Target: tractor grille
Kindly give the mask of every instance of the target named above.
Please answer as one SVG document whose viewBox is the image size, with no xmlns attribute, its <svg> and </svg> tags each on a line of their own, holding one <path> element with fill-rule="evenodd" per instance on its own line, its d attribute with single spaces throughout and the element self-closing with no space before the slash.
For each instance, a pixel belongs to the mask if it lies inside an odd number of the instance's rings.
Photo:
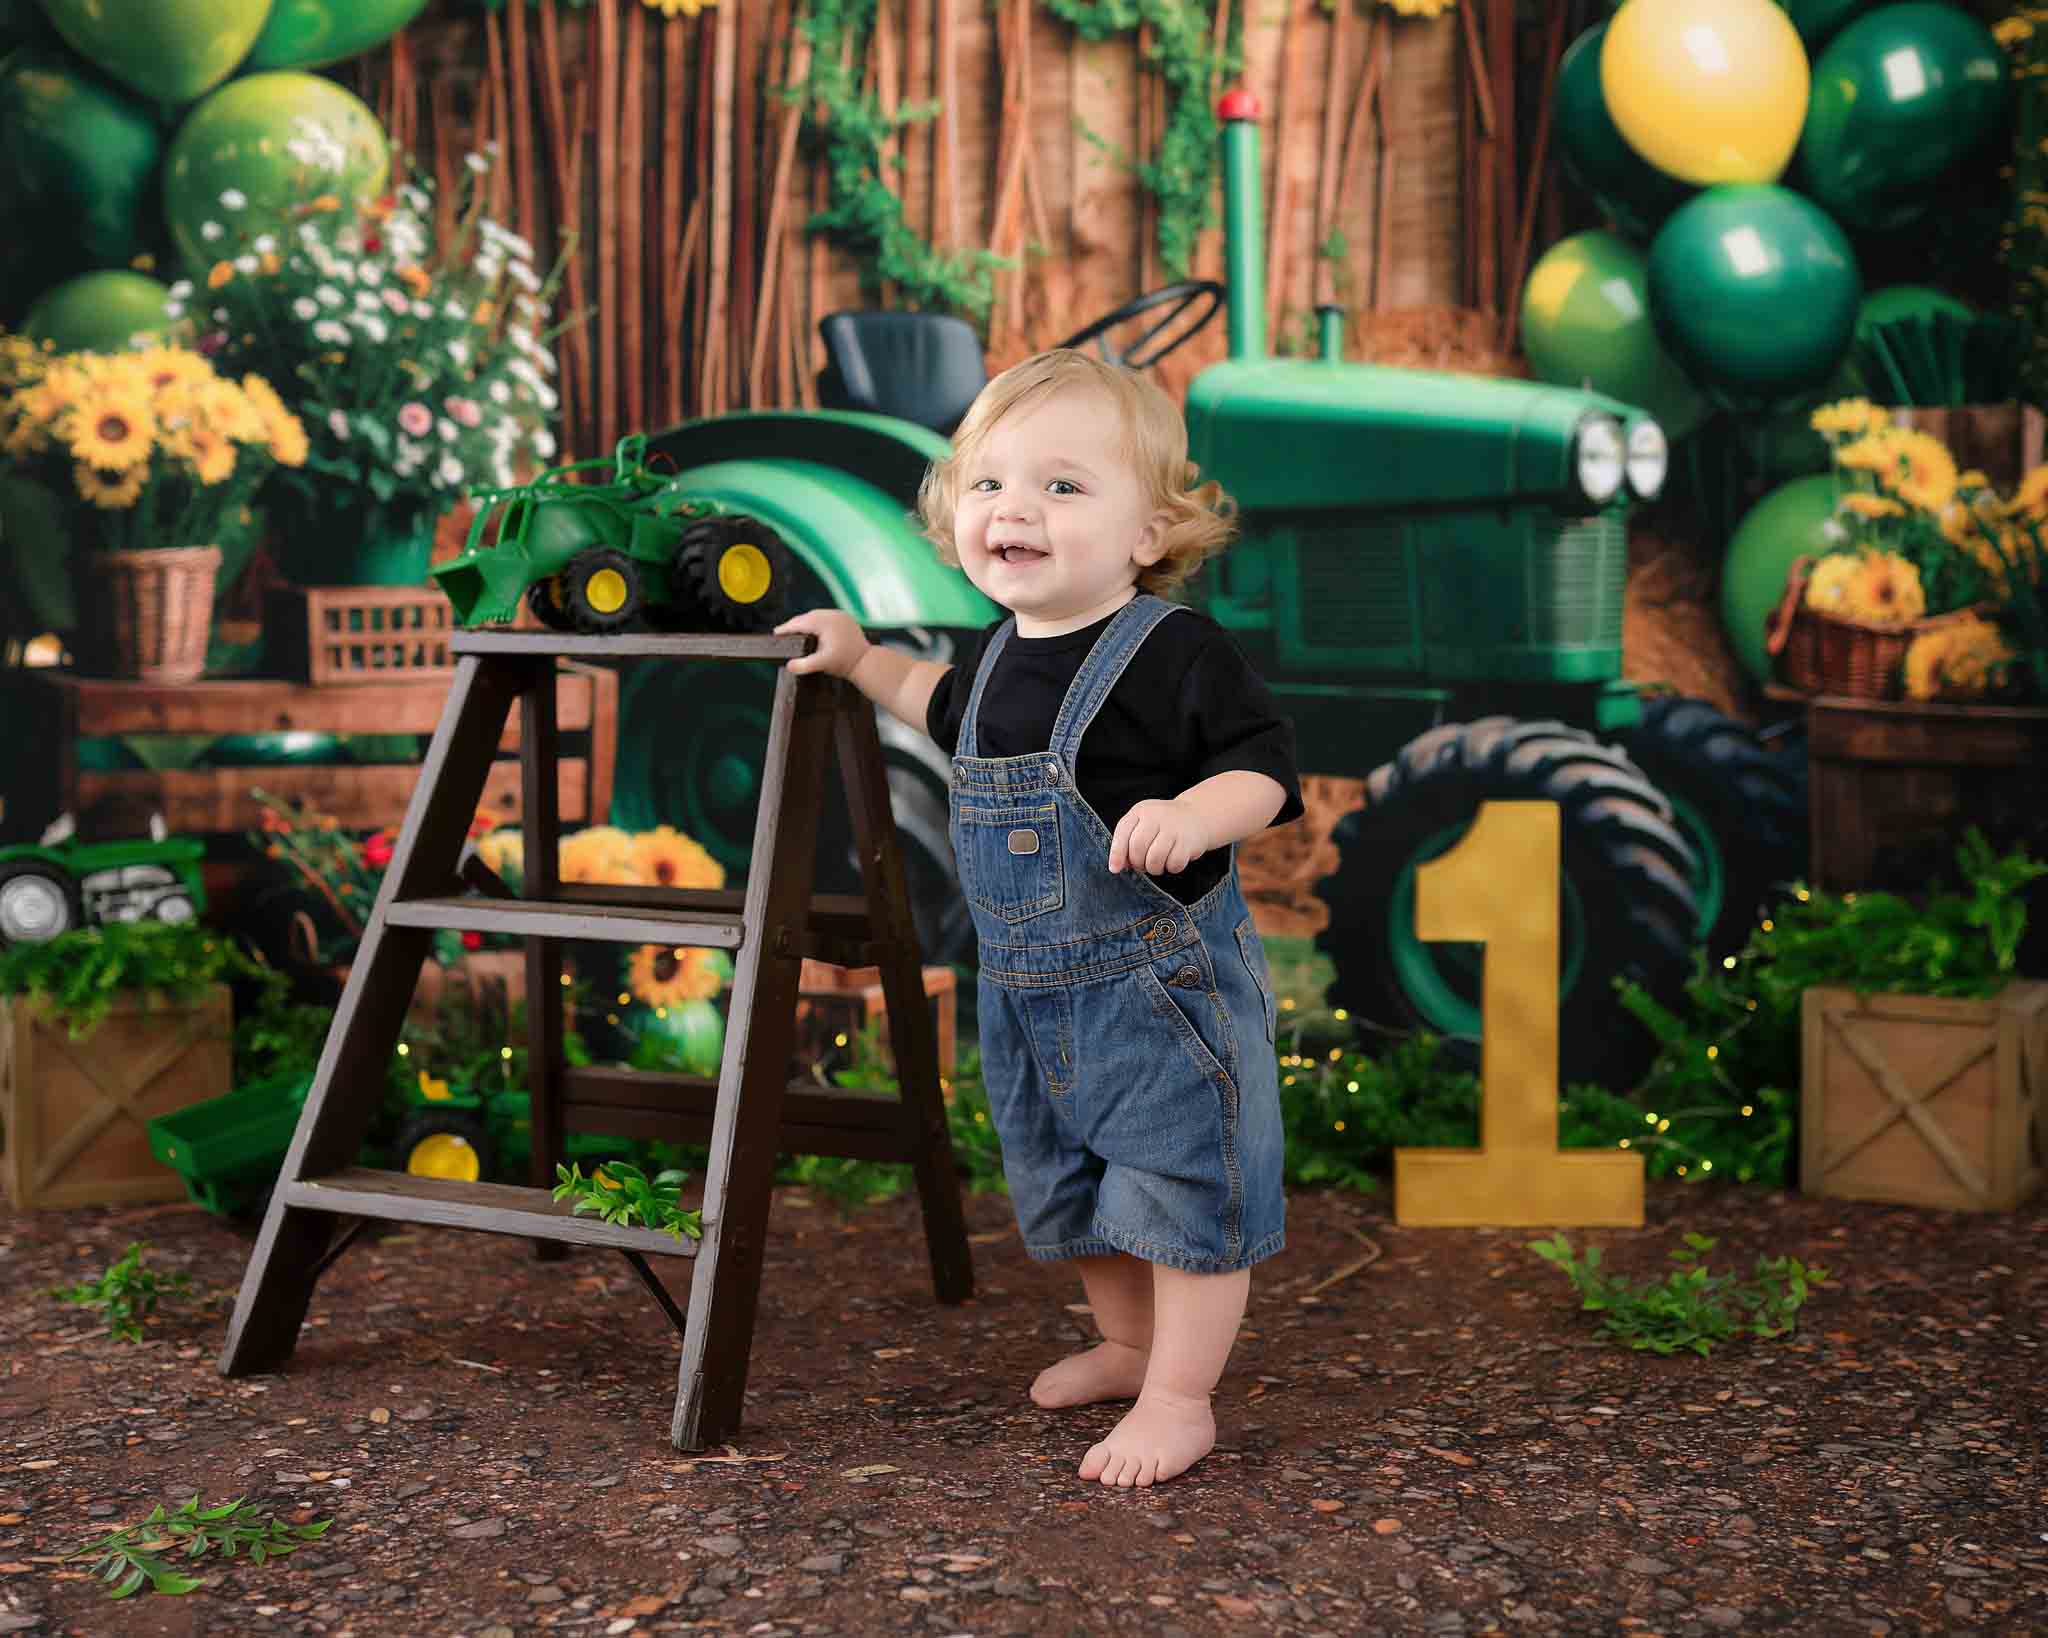
<svg viewBox="0 0 2048 1638">
<path fill-rule="evenodd" d="M 1611 646 L 1620 643 L 1627 562 L 1626 527 L 1621 513 L 1612 511 L 1589 518 L 1555 520 L 1554 528 L 1533 528 L 1526 550 L 1524 571 L 1529 643 L 1542 647 Z"/>
<path fill-rule="evenodd" d="M 1318 518 L 1293 525 L 1300 639 L 1305 649 L 1409 649 L 1415 644 L 1413 576 L 1400 524 L 1360 524 L 1356 519 Z"/>
</svg>

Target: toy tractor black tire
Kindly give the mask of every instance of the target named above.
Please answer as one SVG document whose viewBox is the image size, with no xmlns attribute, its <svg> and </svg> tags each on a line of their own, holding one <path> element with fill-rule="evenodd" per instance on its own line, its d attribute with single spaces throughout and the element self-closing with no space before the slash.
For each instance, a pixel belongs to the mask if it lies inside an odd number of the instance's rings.
<svg viewBox="0 0 2048 1638">
<path fill-rule="evenodd" d="M 1621 753 L 1560 722 L 1492 718 L 1437 727 L 1418 737 L 1368 778 L 1365 806 L 1340 820 L 1333 833 L 1340 865 L 1314 888 L 1330 907 L 1330 922 L 1315 942 L 1335 964 L 1327 1000 L 1356 1017 L 1364 1048 L 1378 1051 L 1384 1034 L 1427 1030 L 1444 1037 L 1455 1060 L 1478 1063 L 1480 968 L 1473 946 L 1422 942 L 1414 933 L 1414 868 L 1454 846 L 1485 800 L 1554 800 L 1561 808 L 1563 900 L 1560 934 L 1560 1088 L 1591 1081 L 1625 1092 L 1641 1078 L 1658 1044 L 1619 1004 L 1611 980 L 1631 977 L 1665 1003 L 1677 998 L 1688 975 L 1697 917 L 1692 888 L 1694 858 L 1657 791 Z"/>
<path fill-rule="evenodd" d="M 595 547 L 577 554 L 562 570 L 561 600 L 576 632 L 605 636 L 625 629 L 639 616 L 643 603 L 643 590 L 638 568 L 626 553 L 611 547 Z"/>
<path fill-rule="evenodd" d="M 56 867 L 34 860 L 23 860 L 0 867 L 0 947 L 22 942 L 42 942 L 79 927 L 83 918 L 82 898 L 77 882 Z"/>
<path fill-rule="evenodd" d="M 703 519 L 690 525 L 678 540 L 672 559 L 672 607 L 664 612 L 664 619 L 682 629 L 756 633 L 770 630 L 784 615 L 794 572 L 792 552 L 774 529 L 746 515 L 728 514 Z"/>
<path fill-rule="evenodd" d="M 397 1168 L 410 1174 L 462 1181 L 491 1181 L 496 1175 L 498 1158 L 495 1145 L 481 1111 L 465 1108 L 428 1106 L 411 1109 L 401 1121 L 393 1144 Z"/>
<path fill-rule="evenodd" d="M 545 629 L 560 633 L 571 633 L 577 629 L 561 600 L 563 588 L 561 576 L 547 576 L 535 582 L 526 589 L 526 601 L 529 608 Z"/>
<path fill-rule="evenodd" d="M 1705 702 L 1673 695 L 1646 700 L 1642 722 L 1613 736 L 1615 742 L 1673 804 L 1677 825 L 1701 859 L 1694 885 L 1701 912 L 1700 938 L 1716 959 L 1742 948 L 1762 912 L 1786 886 L 1808 873 L 1807 769 L 1804 756 L 1768 750 L 1752 729 Z"/>
</svg>

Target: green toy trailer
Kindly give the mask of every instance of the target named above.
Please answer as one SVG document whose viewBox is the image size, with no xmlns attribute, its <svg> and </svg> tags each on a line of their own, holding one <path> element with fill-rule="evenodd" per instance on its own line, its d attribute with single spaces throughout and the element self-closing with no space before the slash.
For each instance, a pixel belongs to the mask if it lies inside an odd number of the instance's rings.
<svg viewBox="0 0 2048 1638">
<path fill-rule="evenodd" d="M 165 836 L 158 822 L 151 837 L 95 843 L 72 839 L 67 816 L 50 826 L 39 843 L 0 847 L 0 946 L 25 942 L 42 942 L 79 927 L 121 921 L 188 922 L 204 911 L 206 900 L 200 868 L 205 849 L 200 839 Z"/>
<path fill-rule="evenodd" d="M 154 1157 L 181 1177 L 190 1200 L 221 1216 L 243 1215 L 258 1209 L 274 1187 L 313 1079 L 308 1072 L 254 1082 L 218 1096 L 151 1119 L 146 1129 Z"/>
</svg>

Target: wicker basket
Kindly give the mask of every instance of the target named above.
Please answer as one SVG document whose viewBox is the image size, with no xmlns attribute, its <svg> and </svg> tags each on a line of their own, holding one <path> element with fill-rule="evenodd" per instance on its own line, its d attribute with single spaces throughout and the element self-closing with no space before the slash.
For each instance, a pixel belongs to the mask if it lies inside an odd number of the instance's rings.
<svg viewBox="0 0 2048 1638">
<path fill-rule="evenodd" d="M 222 555 L 216 546 L 83 553 L 73 556 L 79 623 L 71 648 L 81 671 L 87 674 L 162 683 L 187 683 L 202 676 L 210 633 L 215 582 Z"/>
<path fill-rule="evenodd" d="M 1806 585 L 1817 559 L 1802 555 L 1791 565 L 1783 598 L 1766 621 L 1766 645 L 1782 682 L 1803 693 L 1880 700 L 1900 698 L 1902 665 L 1915 637 L 1974 617 L 1980 612 L 1975 608 L 1926 617 L 1903 625 L 1881 625 L 1824 613 L 1805 606 Z"/>
</svg>

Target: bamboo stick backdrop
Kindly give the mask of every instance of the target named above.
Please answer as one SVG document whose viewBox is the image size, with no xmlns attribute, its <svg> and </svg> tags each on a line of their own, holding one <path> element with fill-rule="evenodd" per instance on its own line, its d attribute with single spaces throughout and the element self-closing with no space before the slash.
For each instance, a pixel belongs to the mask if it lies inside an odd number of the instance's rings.
<svg viewBox="0 0 2048 1638">
<path fill-rule="evenodd" d="M 543 0 L 484 13 L 443 0 L 351 71 L 394 139 L 438 172 L 448 201 L 469 149 L 494 143 L 493 206 L 542 252 L 574 239 L 558 308 L 590 315 L 561 338 L 565 458 L 606 451 L 620 434 L 737 408 L 812 405 L 823 358 L 815 323 L 834 309 L 891 302 L 890 289 L 864 296 L 853 258 L 804 230 L 829 187 L 787 88 L 805 83 L 811 46 L 799 25 L 809 0 L 730 0 L 693 18 L 667 18 L 636 0 Z M 1270 343 L 1303 348 L 1318 301 L 1344 308 L 1350 357 L 1510 369 L 1514 301 L 1532 256 L 1563 231 L 1546 116 L 1556 59 L 1598 0 L 1543 0 L 1540 21 L 1516 27 L 1516 0 L 1464 0 L 1439 18 L 1409 18 L 1365 0 L 1209 0 L 1217 40 L 1241 22 L 1245 84 L 1262 102 Z M 936 102 L 938 115 L 890 138 L 888 177 L 911 225 L 943 251 L 990 249 L 1020 264 L 997 275 L 985 336 L 992 371 L 1060 338 L 1134 295 L 1164 282 L 1153 209 L 1128 160 L 1152 157 L 1166 118 L 1165 83 L 1145 64 L 1148 31 L 1092 43 L 1034 0 L 879 0 L 864 62 L 847 65 L 884 110 Z M 1221 323 L 1159 369 L 1170 391 L 1224 351 Z M 1223 277 L 1220 227 L 1202 233 L 1188 277 Z"/>
</svg>

